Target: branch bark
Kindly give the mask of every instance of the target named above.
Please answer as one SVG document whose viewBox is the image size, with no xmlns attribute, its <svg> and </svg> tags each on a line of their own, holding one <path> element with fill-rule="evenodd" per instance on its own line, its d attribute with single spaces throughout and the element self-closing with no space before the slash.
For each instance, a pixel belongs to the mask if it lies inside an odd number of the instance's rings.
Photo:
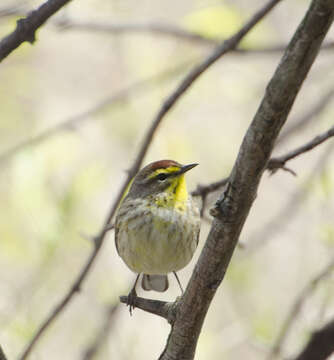
<svg viewBox="0 0 334 360">
<path fill-rule="evenodd" d="M 207 312 L 214 295 L 224 277 L 242 228 L 255 198 L 261 177 L 265 169 L 275 142 L 281 128 L 285 122 L 302 84 L 320 48 L 322 42 L 333 20 L 334 14 L 334 2 L 330 0 L 314 0 L 292 39 L 275 73 L 269 83 L 265 95 L 255 116 L 244 138 L 236 161 L 229 178 L 229 182 L 226 190 L 217 201 L 212 213 L 215 218 L 207 240 L 186 290 L 183 296 L 177 305 L 176 316 L 164 350 L 159 359 L 164 360 L 193 360 L 199 335 Z"/>
<path fill-rule="evenodd" d="M 294 360 L 324 360 L 328 358 L 334 351 L 334 319 L 328 323 L 321 329 L 313 333 L 309 341 L 302 352 Z"/>
<path fill-rule="evenodd" d="M 36 41 L 35 34 L 36 30 L 40 27 L 54 14 L 61 8 L 72 0 L 48 0 L 43 4 L 36 10 L 32 11 L 26 18 L 19 19 L 15 30 L 7 36 L 1 40 L 0 45 L 0 62 L 10 54 L 14 50 L 18 47 L 24 42 L 28 42 L 32 44 Z"/>
</svg>

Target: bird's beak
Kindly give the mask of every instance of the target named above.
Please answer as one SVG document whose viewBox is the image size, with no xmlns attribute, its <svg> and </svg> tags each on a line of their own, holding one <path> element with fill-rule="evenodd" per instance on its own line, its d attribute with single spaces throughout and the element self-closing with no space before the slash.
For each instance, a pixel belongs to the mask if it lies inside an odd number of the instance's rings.
<svg viewBox="0 0 334 360">
<path fill-rule="evenodd" d="M 198 165 L 197 163 L 193 163 L 195 164 L 183 165 L 181 168 L 179 172 L 179 174 L 182 174 L 188 171 Z"/>
</svg>

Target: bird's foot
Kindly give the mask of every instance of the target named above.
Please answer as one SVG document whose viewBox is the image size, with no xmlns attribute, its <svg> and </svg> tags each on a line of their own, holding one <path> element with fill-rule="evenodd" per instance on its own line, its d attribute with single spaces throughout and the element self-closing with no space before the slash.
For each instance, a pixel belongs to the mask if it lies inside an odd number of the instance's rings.
<svg viewBox="0 0 334 360">
<path fill-rule="evenodd" d="M 132 310 L 136 309 L 135 308 L 135 304 L 137 296 L 136 290 L 133 288 L 128 295 L 127 300 L 127 306 L 129 306 L 129 310 L 131 317 L 132 315 Z"/>
</svg>

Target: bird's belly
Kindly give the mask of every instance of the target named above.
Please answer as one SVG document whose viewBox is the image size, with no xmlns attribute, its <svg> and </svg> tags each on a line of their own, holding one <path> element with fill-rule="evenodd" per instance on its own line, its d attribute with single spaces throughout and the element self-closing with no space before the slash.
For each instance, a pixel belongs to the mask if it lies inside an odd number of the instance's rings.
<svg viewBox="0 0 334 360">
<path fill-rule="evenodd" d="M 130 269 L 137 273 L 156 274 L 165 274 L 173 271 L 177 271 L 184 267 L 190 262 L 197 245 L 197 234 L 186 213 L 181 213 L 175 210 L 156 208 L 153 216 L 151 211 L 147 211 L 141 216 L 135 217 L 120 225 L 118 237 L 119 237 L 118 250 L 120 255 Z"/>
</svg>

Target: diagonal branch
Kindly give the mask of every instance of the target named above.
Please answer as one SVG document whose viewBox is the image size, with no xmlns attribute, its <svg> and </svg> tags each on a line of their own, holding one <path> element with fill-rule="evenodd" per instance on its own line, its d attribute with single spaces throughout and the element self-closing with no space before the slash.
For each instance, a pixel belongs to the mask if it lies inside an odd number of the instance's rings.
<svg viewBox="0 0 334 360">
<path fill-rule="evenodd" d="M 160 360 L 173 360 L 178 359 L 189 360 L 193 359 L 199 335 L 208 309 L 217 289 L 222 281 L 236 245 L 241 231 L 256 195 L 258 186 L 281 128 L 285 122 L 303 82 L 307 75 L 319 51 L 322 42 L 334 18 L 334 2 L 330 0 L 313 0 L 304 18 L 292 39 L 275 73 L 270 81 L 263 99 L 257 112 L 244 138 L 236 161 L 231 173 L 226 191 L 219 198 L 212 212 L 215 218 L 204 247 L 186 290 L 183 296 L 177 305 L 176 317 Z"/>
<path fill-rule="evenodd" d="M 282 326 L 281 330 L 269 356 L 268 360 L 272 359 L 281 354 L 283 344 L 289 333 L 292 326 L 294 322 L 297 318 L 306 300 L 310 297 L 317 287 L 319 283 L 329 276 L 333 272 L 334 268 L 334 257 L 321 271 L 321 272 L 312 279 L 304 288 L 296 299 L 291 308 Z"/>
<path fill-rule="evenodd" d="M 329 359 L 329 357 L 334 351 L 334 319 L 333 319 L 319 330 L 313 333 L 309 341 L 306 346 L 300 354 L 294 360 L 322 360 Z"/>
<path fill-rule="evenodd" d="M 300 155 L 313 149 L 317 146 L 321 144 L 330 138 L 334 136 L 334 126 L 322 134 L 318 135 L 313 139 L 302 146 L 297 148 L 283 156 L 271 158 L 268 164 L 267 168 L 270 172 L 274 173 L 280 168 L 286 170 L 285 166 L 286 162 Z"/>
<path fill-rule="evenodd" d="M 36 10 L 32 11 L 26 18 L 18 19 L 16 29 L 11 33 L 1 40 L 0 45 L 0 62 L 10 54 L 14 50 L 18 47 L 24 42 L 29 42 L 32 44 L 36 41 L 35 34 L 36 30 L 40 27 L 54 14 L 61 8 L 72 0 L 48 0 Z"/>
</svg>

